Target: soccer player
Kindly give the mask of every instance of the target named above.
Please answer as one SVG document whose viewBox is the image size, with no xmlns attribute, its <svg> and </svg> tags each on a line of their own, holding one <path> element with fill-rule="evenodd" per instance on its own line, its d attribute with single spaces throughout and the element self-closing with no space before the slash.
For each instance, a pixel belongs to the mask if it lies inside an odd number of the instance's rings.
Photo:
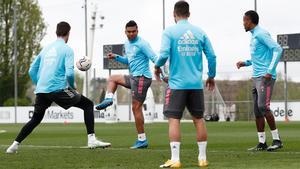
<svg viewBox="0 0 300 169">
<path fill-rule="evenodd" d="M 281 148 L 283 146 L 279 136 L 278 130 L 275 123 L 274 117 L 270 109 L 270 104 L 271 96 L 276 77 L 276 67 L 280 59 L 282 53 L 282 49 L 271 37 L 269 33 L 258 25 L 259 21 L 259 15 L 254 11 L 250 10 L 245 13 L 243 18 L 243 22 L 244 26 L 246 32 L 250 31 L 252 34 L 250 46 L 251 54 L 251 60 L 240 61 L 236 64 L 238 69 L 242 67 L 252 65 L 253 69 L 253 87 L 252 91 L 253 95 L 253 101 L 254 111 L 256 119 L 256 125 L 258 134 L 258 138 L 259 142 L 255 147 L 248 149 L 257 151 L 264 150 L 272 151 Z M 266 143 L 266 137 L 264 129 L 265 127 L 265 118 L 270 128 L 273 139 L 272 145 L 268 147 Z"/>
<path fill-rule="evenodd" d="M 135 119 L 136 128 L 138 135 L 138 137 L 135 143 L 131 148 L 133 149 L 142 148 L 147 148 L 148 144 L 146 136 L 144 129 L 144 119 L 142 109 L 143 104 L 146 98 L 147 91 L 150 86 L 152 82 L 152 76 L 149 67 L 149 59 L 154 63 L 156 60 L 156 55 L 151 48 L 148 42 L 138 36 L 138 27 L 135 21 L 131 20 L 126 24 L 125 29 L 125 33 L 128 39 L 125 43 L 125 56 L 115 55 L 117 54 L 110 53 L 106 56 L 110 59 L 114 59 L 119 62 L 129 65 L 130 75 L 113 75 L 108 79 L 107 92 L 104 100 L 100 104 L 96 105 L 96 109 L 100 110 L 105 108 L 113 104 L 113 96 L 118 86 L 120 85 L 126 88 L 131 89 L 132 99 L 132 109 Z"/>
<path fill-rule="evenodd" d="M 75 89 L 74 76 L 74 52 L 70 47 L 65 44 L 68 42 L 71 26 L 66 22 L 59 22 L 56 30 L 57 40 L 49 45 L 43 48 L 41 52 L 36 57 L 29 69 L 29 74 L 33 82 L 36 86 L 35 92 L 36 96 L 33 115 L 31 119 L 22 129 L 10 147 L 6 151 L 6 153 L 15 153 L 18 149 L 19 144 L 39 125 L 43 118 L 46 110 L 54 102 L 65 109 L 67 109 L 73 106 L 82 109 L 84 112 L 84 119 L 88 136 L 88 148 L 107 147 L 112 144 L 97 140 L 95 136 L 94 125 L 94 112 L 93 110 L 94 106 L 92 101 L 78 93 Z"/>
<path fill-rule="evenodd" d="M 164 65 L 169 58 L 169 79 L 168 77 L 169 88 L 167 89 L 164 107 L 164 115 L 168 118 L 169 126 L 169 136 L 171 152 L 171 158 L 159 167 L 166 168 L 177 168 L 181 167 L 180 156 L 180 120 L 183 114 L 184 109 L 186 106 L 192 116 L 197 135 L 197 142 L 199 150 L 198 160 L 198 164 L 201 168 L 209 165 L 206 157 L 207 135 L 207 131 L 205 126 L 205 122 L 203 118 L 204 108 L 204 100 L 202 76 L 203 67 L 202 60 L 202 52 L 204 52 L 208 61 L 208 77 L 206 84 L 209 90 L 213 90 L 215 85 L 214 79 L 216 71 L 216 57 L 210 41 L 205 32 L 199 28 L 189 23 L 188 19 L 190 15 L 188 2 L 183 1 L 178 1 L 174 7 L 174 12 L 173 12 L 176 25 L 169 27 L 163 32 L 160 56 L 155 64 L 155 71 L 156 79 L 158 79 L 161 72 L 160 67 Z"/>
</svg>

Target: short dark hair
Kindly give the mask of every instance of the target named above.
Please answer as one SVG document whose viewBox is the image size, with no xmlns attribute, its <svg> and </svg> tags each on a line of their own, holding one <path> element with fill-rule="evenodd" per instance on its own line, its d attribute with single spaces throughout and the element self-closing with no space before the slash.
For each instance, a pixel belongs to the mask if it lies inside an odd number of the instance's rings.
<svg viewBox="0 0 300 169">
<path fill-rule="evenodd" d="M 57 25 L 56 34 L 58 36 L 66 36 L 69 32 L 71 28 L 71 27 L 67 22 L 61 21 L 63 22 L 59 22 Z"/>
<path fill-rule="evenodd" d="M 138 28 L 137 23 L 133 20 L 131 20 L 127 23 L 126 24 L 125 28 L 130 27 L 134 27 L 134 25 L 137 29 Z"/>
<path fill-rule="evenodd" d="M 259 22 L 259 17 L 257 12 L 252 10 L 250 10 L 246 12 L 245 15 L 246 17 L 247 15 L 250 19 L 252 23 L 257 25 Z"/>
<path fill-rule="evenodd" d="M 188 17 L 190 13 L 189 10 L 189 5 L 186 1 L 180 0 L 182 1 L 178 1 L 174 6 L 174 11 L 177 16 L 181 16 Z"/>
</svg>

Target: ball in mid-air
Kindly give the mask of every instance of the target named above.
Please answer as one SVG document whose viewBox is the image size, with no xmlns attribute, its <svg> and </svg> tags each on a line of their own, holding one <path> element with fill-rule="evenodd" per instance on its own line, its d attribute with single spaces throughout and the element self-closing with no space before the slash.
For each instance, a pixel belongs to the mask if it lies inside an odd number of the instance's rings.
<svg viewBox="0 0 300 169">
<path fill-rule="evenodd" d="M 77 60 L 76 65 L 77 68 L 82 71 L 87 71 L 91 66 L 91 61 L 89 57 L 85 56 L 83 56 L 83 57 Z"/>
</svg>

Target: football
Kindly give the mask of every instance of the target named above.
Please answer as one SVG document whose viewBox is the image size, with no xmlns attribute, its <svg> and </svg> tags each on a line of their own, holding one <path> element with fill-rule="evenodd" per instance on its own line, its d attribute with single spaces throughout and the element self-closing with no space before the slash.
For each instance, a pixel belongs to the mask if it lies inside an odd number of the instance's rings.
<svg viewBox="0 0 300 169">
<path fill-rule="evenodd" d="M 76 65 L 77 68 L 82 71 L 87 71 L 91 66 L 91 61 L 89 57 L 85 56 L 83 56 L 83 57 L 77 60 Z"/>
</svg>

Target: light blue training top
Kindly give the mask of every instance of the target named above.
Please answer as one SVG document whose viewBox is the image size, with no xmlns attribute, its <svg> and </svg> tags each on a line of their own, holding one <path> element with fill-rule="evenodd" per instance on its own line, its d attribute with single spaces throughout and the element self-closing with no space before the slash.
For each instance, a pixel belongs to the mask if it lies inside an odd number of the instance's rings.
<svg viewBox="0 0 300 169">
<path fill-rule="evenodd" d="M 29 70 L 29 74 L 33 82 L 36 86 L 35 93 L 48 93 L 69 87 L 74 88 L 74 53 L 72 49 L 67 45 L 63 39 L 59 38 L 56 41 L 45 47 L 42 50 L 36 57 L 31 65 Z"/>
<path fill-rule="evenodd" d="M 280 45 L 273 40 L 268 32 L 258 26 L 257 26 L 251 30 L 250 31 L 252 34 L 250 46 L 251 56 L 251 60 L 246 60 L 244 65 L 248 66 L 252 65 L 253 67 L 253 77 L 259 77 L 264 76 L 267 74 L 271 74 L 273 79 L 276 79 L 276 68 L 280 60 L 283 49 L 280 46 Z"/>
<path fill-rule="evenodd" d="M 138 36 L 136 38 L 130 41 L 128 39 L 125 43 L 125 56 L 123 56 L 117 55 L 115 59 L 116 61 L 129 65 L 129 70 L 131 75 L 136 77 L 137 76 L 144 76 L 148 78 L 152 78 L 152 75 L 149 66 L 149 60 L 151 60 L 154 64 L 157 58 L 156 54 L 154 53 L 151 47 L 148 42 Z"/>
<path fill-rule="evenodd" d="M 205 32 L 199 28 L 191 24 L 186 20 L 179 20 L 177 24 L 166 29 L 163 33 L 162 38 L 162 42 L 160 52 L 160 56 L 156 62 L 156 66 L 160 67 L 164 65 L 168 59 L 170 63 L 169 68 L 169 87 L 172 89 L 203 89 L 203 83 L 202 79 L 203 69 L 203 64 L 202 51 L 206 56 L 208 63 L 208 75 L 210 78 L 214 78 L 216 74 L 216 56 L 213 49 L 210 41 Z"/>
</svg>

